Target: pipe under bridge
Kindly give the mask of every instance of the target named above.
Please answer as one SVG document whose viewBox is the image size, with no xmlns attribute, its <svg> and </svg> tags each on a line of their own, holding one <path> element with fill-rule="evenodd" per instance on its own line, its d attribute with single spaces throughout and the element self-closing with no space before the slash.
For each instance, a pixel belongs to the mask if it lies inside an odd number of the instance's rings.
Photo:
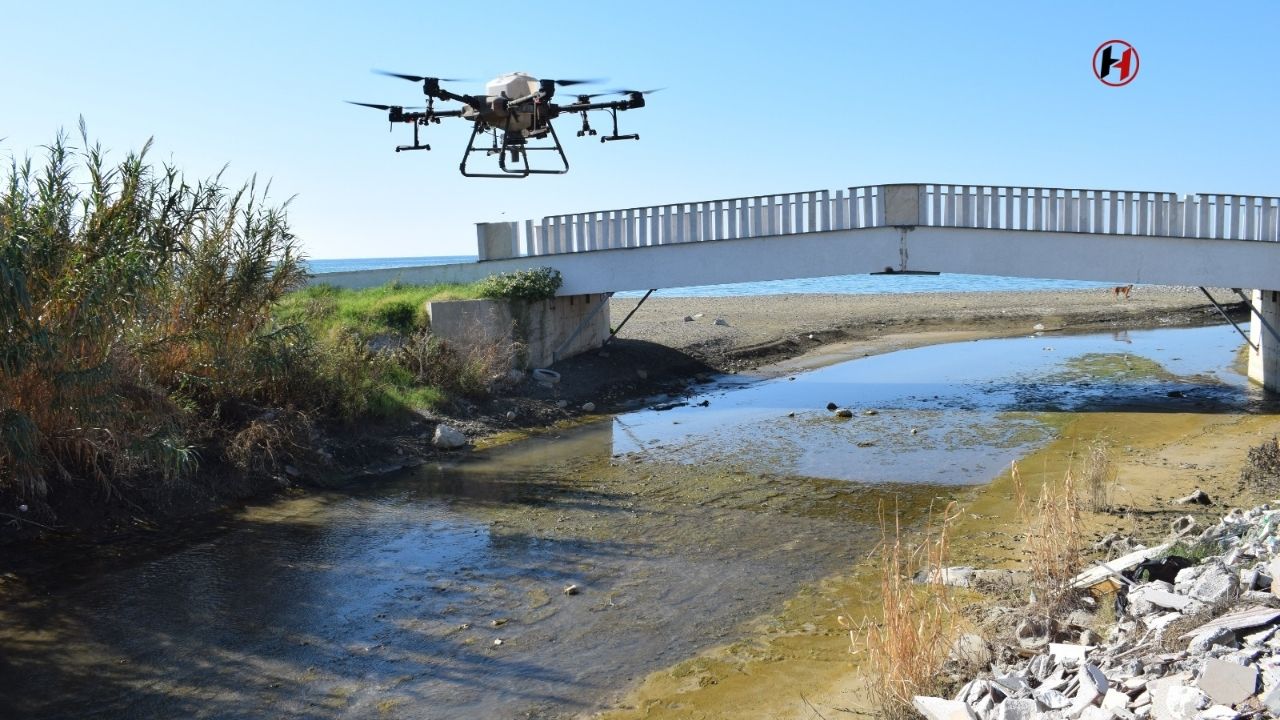
<svg viewBox="0 0 1280 720">
<path fill-rule="evenodd" d="M 557 268 L 565 281 L 559 294 L 568 295 L 870 273 L 942 272 L 1035 278 L 1253 289 L 1250 376 L 1275 391 L 1280 385 L 1280 283 L 1280 198 L 1264 196 L 925 183 L 876 185 L 548 216 L 537 220 L 477 224 L 479 263 L 325 275 L 323 281 L 352 287 L 375 285 L 397 278 L 410 282 L 469 282 L 496 272 L 543 266 Z"/>
</svg>

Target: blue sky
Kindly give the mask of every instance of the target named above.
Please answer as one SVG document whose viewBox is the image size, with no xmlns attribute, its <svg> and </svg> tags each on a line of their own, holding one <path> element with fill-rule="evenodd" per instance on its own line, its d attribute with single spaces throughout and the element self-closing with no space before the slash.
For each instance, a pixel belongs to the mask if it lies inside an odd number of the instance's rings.
<svg viewBox="0 0 1280 720">
<path fill-rule="evenodd" d="M 474 223 L 580 211 L 892 182 L 951 182 L 1280 195 L 1280 143 L 1277 139 L 1280 3 L 856 3 L 852 2 L 621 3 L 231 2 L 34 2 L 2 1 L 0 156 L 39 155 L 39 147 L 83 115 L 93 136 L 119 155 L 155 137 L 154 160 L 174 162 L 192 175 L 207 176 L 227 164 L 230 179 L 270 178 L 276 198 L 295 196 L 290 217 L 310 256 L 319 258 L 474 254 Z M 608 77 L 604 86 L 664 87 L 643 110 L 620 114 L 624 132 L 640 132 L 642 141 L 606 144 L 574 137 L 576 118 L 556 121 L 572 167 L 570 174 L 513 181 L 463 178 L 456 169 L 469 128 L 461 121 L 430 128 L 431 152 L 395 154 L 393 146 L 410 141 L 407 125 L 388 135 L 384 114 L 340 102 L 421 103 L 418 85 L 369 73 L 375 67 L 413 74 L 474 78 L 448 87 L 478 93 L 487 79 L 514 69 L 545 77 Z M 1129 41 L 1141 55 L 1141 74 L 1126 88 L 1108 88 L 1094 78 L 1089 61 L 1098 43 L 1115 37 Z"/>
</svg>

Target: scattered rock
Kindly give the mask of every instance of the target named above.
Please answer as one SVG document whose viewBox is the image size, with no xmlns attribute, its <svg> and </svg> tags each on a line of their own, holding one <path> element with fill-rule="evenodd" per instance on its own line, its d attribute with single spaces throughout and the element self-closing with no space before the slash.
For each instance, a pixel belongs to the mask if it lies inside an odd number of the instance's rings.
<svg viewBox="0 0 1280 720">
<path fill-rule="evenodd" d="M 1042 323 L 1037 323 L 1033 326 L 1033 330 L 1038 331 L 1042 331 L 1045 329 L 1045 325 Z"/>
<path fill-rule="evenodd" d="M 1178 504 L 1191 504 L 1210 505 L 1212 502 L 1208 494 L 1198 488 L 1190 494 L 1175 501 Z"/>
<path fill-rule="evenodd" d="M 514 410 L 509 410 L 505 416 L 508 421 L 513 421 L 516 419 L 517 415 Z"/>
<path fill-rule="evenodd" d="M 1196 521 L 1193 516 L 1189 515 L 1174 519 L 1171 524 L 1171 534 L 1178 537 L 1186 535 L 1196 528 Z"/>
<path fill-rule="evenodd" d="M 835 411 L 835 416 L 841 418 L 853 418 L 853 413 L 850 409 L 844 408 L 840 408 Z"/>
<path fill-rule="evenodd" d="M 863 416 L 874 416 L 878 415 L 878 411 L 874 409 L 869 409 L 862 412 Z"/>
<path fill-rule="evenodd" d="M 455 449 L 466 445 L 467 441 L 465 435 L 456 429 L 443 423 L 436 426 L 432 441 L 433 446 L 440 449 Z"/>
<path fill-rule="evenodd" d="M 686 315 L 683 320 L 685 322 L 693 322 L 694 318 L 691 316 Z"/>
<path fill-rule="evenodd" d="M 713 324 L 717 326 L 727 326 L 730 324 L 723 318 L 716 318 Z"/>
<path fill-rule="evenodd" d="M 582 405 L 581 411 L 589 413 L 596 411 L 596 405 L 592 402 L 587 402 Z"/>
<path fill-rule="evenodd" d="M 575 584 L 570 584 L 563 589 L 563 594 L 567 596 L 571 596 L 579 594 L 580 590 L 579 586 Z"/>
<path fill-rule="evenodd" d="M 510 619 L 504 618 L 498 618 L 491 621 L 490 622 L 491 627 L 500 627 L 508 623 Z"/>
<path fill-rule="evenodd" d="M 555 403 L 556 407 L 562 409 L 567 408 L 569 404 L 567 400 L 561 399 Z"/>
<path fill-rule="evenodd" d="M 504 641 L 500 638 L 495 638 L 493 642 L 494 647 L 495 646 L 500 646 L 504 644 Z"/>
<path fill-rule="evenodd" d="M 833 402 L 829 402 L 826 406 L 827 411 L 833 411 L 837 410 L 839 406 Z"/>
</svg>

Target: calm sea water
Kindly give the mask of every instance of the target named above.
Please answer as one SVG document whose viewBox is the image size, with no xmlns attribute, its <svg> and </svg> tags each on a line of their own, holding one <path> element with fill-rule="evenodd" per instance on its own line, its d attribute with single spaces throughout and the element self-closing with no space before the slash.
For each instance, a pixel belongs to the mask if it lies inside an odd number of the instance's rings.
<svg viewBox="0 0 1280 720">
<path fill-rule="evenodd" d="M 1074 281 L 1026 279 L 979 275 L 946 274 L 935 276 L 912 275 L 896 276 L 857 275 L 665 289 L 660 294 L 669 297 L 737 296 L 799 293 L 874 294 L 938 292 L 970 292 L 1055 290 L 1106 287 L 1105 283 Z M 473 262 L 477 259 L 475 255 L 316 260 L 307 261 L 313 274 L 334 272 Z M 642 293 L 618 293 L 619 297 L 638 296 Z"/>
</svg>

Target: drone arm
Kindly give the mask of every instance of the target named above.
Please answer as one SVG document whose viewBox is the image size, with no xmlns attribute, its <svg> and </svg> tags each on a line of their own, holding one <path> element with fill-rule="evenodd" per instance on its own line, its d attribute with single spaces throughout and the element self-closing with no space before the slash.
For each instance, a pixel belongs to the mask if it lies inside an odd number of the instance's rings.
<svg viewBox="0 0 1280 720">
<path fill-rule="evenodd" d="M 582 112 L 596 110 L 626 110 L 644 107 L 645 103 L 642 96 L 627 99 L 593 103 L 589 102 L 555 106 L 559 112 L 565 113 Z"/>
</svg>

